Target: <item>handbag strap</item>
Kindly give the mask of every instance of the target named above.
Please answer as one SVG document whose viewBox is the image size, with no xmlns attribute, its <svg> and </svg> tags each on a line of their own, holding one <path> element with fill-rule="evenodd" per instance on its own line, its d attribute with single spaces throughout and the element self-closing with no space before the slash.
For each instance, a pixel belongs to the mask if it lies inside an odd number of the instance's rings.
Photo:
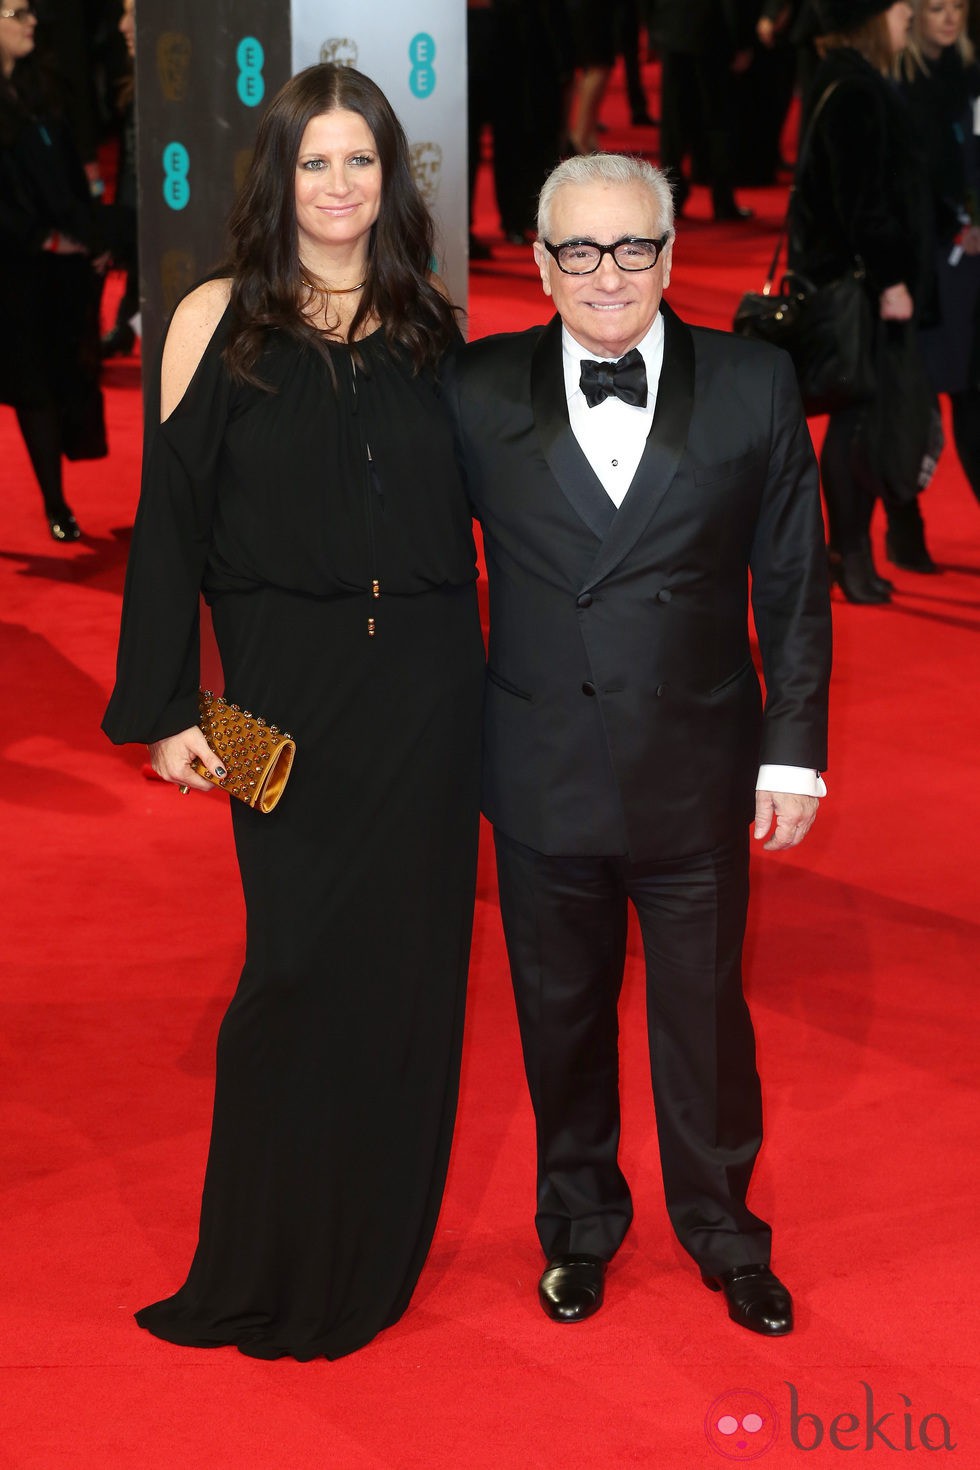
<svg viewBox="0 0 980 1470">
<path fill-rule="evenodd" d="M 794 178 L 789 190 L 786 210 L 764 286 L 762 294 L 768 296 L 771 292 L 777 273 L 780 256 L 788 235 L 790 216 L 794 197 L 796 193 L 796 178 L 801 172 L 809 151 L 817 119 L 831 95 L 840 85 L 839 79 L 829 84 L 821 96 L 810 117 L 799 148 Z"/>
</svg>

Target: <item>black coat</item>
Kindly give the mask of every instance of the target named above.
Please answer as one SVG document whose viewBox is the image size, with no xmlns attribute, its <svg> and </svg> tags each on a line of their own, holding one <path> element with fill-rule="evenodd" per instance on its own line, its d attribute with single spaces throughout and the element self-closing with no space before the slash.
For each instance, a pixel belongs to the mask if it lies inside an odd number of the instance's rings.
<svg viewBox="0 0 980 1470">
<path fill-rule="evenodd" d="M 907 106 L 896 85 L 876 71 L 855 49 L 844 47 L 832 50 L 817 70 L 805 109 L 804 134 L 791 209 L 790 265 L 819 284 L 845 273 L 857 255 L 863 260 L 874 301 L 884 289 L 904 281 L 918 305 L 929 278 L 928 195 L 923 168 L 916 150 Z M 833 83 L 836 87 L 818 113 L 812 131 L 808 125 L 820 100 Z"/>
</svg>

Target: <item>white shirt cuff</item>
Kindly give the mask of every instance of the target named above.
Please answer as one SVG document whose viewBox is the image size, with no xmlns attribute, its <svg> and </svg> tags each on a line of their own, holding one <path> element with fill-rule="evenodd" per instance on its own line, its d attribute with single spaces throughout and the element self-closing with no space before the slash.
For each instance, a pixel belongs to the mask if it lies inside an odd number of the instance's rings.
<svg viewBox="0 0 980 1470">
<path fill-rule="evenodd" d="M 765 764 L 760 767 L 756 789 L 789 794 L 798 794 L 821 798 L 827 796 L 827 787 L 820 773 L 810 769 L 793 766 L 772 764 Z"/>
</svg>

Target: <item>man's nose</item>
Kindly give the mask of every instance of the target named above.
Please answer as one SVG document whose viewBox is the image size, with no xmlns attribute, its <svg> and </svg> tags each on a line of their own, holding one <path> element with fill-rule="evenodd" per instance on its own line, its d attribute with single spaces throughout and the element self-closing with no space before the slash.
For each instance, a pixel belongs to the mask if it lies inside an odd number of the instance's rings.
<svg viewBox="0 0 980 1470">
<path fill-rule="evenodd" d="M 624 274 L 616 264 L 611 254 L 603 254 L 598 270 L 594 273 L 598 283 L 605 289 L 617 289 L 623 282 Z"/>
</svg>

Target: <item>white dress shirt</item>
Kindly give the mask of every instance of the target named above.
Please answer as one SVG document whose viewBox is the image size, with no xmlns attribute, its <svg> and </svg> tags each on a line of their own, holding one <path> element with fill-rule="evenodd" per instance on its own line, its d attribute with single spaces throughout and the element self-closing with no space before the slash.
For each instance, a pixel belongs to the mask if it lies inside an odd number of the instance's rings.
<svg viewBox="0 0 980 1470">
<path fill-rule="evenodd" d="M 638 467 L 654 415 L 664 357 L 664 324 L 660 312 L 638 346 L 647 368 L 648 392 L 646 407 L 631 406 L 613 395 L 590 408 L 580 387 L 581 361 L 595 356 L 580 345 L 563 324 L 562 333 L 564 378 L 570 425 L 575 438 L 608 495 L 617 507 L 621 506 Z M 828 792 L 819 772 L 794 766 L 767 764 L 760 766 L 756 790 L 822 797 Z"/>
</svg>

